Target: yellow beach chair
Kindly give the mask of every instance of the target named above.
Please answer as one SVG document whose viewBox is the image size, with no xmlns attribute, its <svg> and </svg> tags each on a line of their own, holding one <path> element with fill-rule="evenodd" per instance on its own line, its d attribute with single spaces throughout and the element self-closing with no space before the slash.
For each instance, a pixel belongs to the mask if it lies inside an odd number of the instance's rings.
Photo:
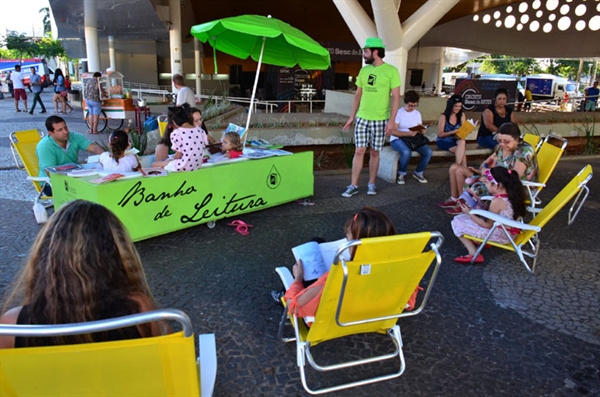
<svg viewBox="0 0 600 397">
<path fill-rule="evenodd" d="M 0 396 L 7 396 L 145 396 L 211 396 L 216 376 L 216 354 L 214 334 L 200 335 L 199 356 L 196 360 L 192 325 L 187 315 L 179 310 L 165 309 L 112 319 L 86 323 L 58 325 L 0 325 L 0 335 L 41 336 L 69 335 L 98 332 L 162 320 L 176 321 L 183 327 L 182 331 L 163 336 L 117 341 L 59 346 L 6 349 L 0 351 Z"/>
<path fill-rule="evenodd" d="M 285 342 L 296 341 L 297 359 L 302 383 L 306 391 L 312 394 L 321 394 L 400 377 L 405 368 L 400 327 L 397 323 L 398 318 L 417 315 L 425 307 L 441 263 L 440 249 L 444 238 L 438 231 L 354 240 L 342 245 L 338 250 L 330 270 L 312 326 L 307 328 L 303 319 L 289 315 L 285 309 L 280 323 L 278 336 Z M 387 334 L 393 342 L 393 351 L 382 355 L 327 365 L 317 363 L 311 351 L 312 347 L 323 342 L 352 335 L 376 332 Z M 308 386 L 305 371 L 306 360 L 316 371 L 330 371 L 397 358 L 399 369 L 383 375 L 358 380 L 350 379 L 347 383 L 314 389 Z M 408 301 L 430 267 L 434 263 L 434 267 L 422 298 L 413 311 L 404 311 Z M 288 268 L 276 268 L 287 290 L 293 279 Z M 295 338 L 283 338 L 283 328 L 288 318 L 295 328 Z M 352 261 L 343 260 L 343 253 L 351 247 L 357 247 Z M 364 354 L 372 354 L 370 349 Z"/>
<path fill-rule="evenodd" d="M 558 135 L 550 134 L 542 140 L 537 151 L 536 158 L 538 165 L 538 182 L 522 181 L 522 182 L 525 187 L 529 197 L 531 207 L 527 209 L 535 215 L 536 210 L 535 206 L 541 203 L 538 196 L 541 191 L 546 185 L 549 179 L 563 154 L 568 142 L 566 139 Z M 559 147 L 553 144 L 554 141 L 560 142 Z"/>
<path fill-rule="evenodd" d="M 159 127 L 159 131 L 161 138 L 164 134 L 168 123 L 168 116 L 166 115 L 159 115 L 157 119 Z"/>
<path fill-rule="evenodd" d="M 33 208 L 34 214 L 38 223 L 44 223 L 47 219 L 46 207 L 53 207 L 52 198 L 44 194 L 43 186 L 50 183 L 49 177 L 39 177 L 39 168 L 38 159 L 36 153 L 36 147 L 44 134 L 35 129 L 29 130 L 18 131 L 10 133 L 10 148 L 17 168 L 26 170 L 29 179 L 33 184 L 38 194 L 35 196 Z"/>
<path fill-rule="evenodd" d="M 482 239 L 469 235 L 463 235 L 468 239 L 481 242 L 473 258 L 472 263 L 482 251 L 483 247 L 487 244 L 515 252 L 529 273 L 534 274 L 540 244 L 539 235 L 543 228 L 569 201 L 575 197 L 569 211 L 568 222 L 569 226 L 573 223 L 589 194 L 588 182 L 593 176 L 591 165 L 587 165 L 535 216 L 531 222 L 525 223 L 513 220 L 485 210 L 471 210 L 471 214 L 477 215 L 495 221 L 486 238 Z M 506 244 L 500 244 L 488 240 L 496 228 L 500 228 L 510 241 Z M 516 235 L 512 235 L 507 231 L 513 227 L 521 231 Z M 532 258 L 533 262 L 531 268 L 524 257 Z"/>
</svg>

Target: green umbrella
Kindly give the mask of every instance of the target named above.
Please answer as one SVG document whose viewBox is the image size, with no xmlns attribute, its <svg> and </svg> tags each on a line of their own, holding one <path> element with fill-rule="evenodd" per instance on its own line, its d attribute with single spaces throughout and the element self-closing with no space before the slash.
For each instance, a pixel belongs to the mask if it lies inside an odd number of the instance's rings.
<svg viewBox="0 0 600 397">
<path fill-rule="evenodd" d="M 301 31 L 284 22 L 270 16 L 266 17 L 255 15 L 243 15 L 235 17 L 229 17 L 191 27 L 191 34 L 203 43 L 207 42 L 215 49 L 245 60 L 249 57 L 258 62 L 258 66 L 254 84 L 246 127 L 248 130 L 253 106 L 261 63 L 286 67 L 293 67 L 297 65 L 305 69 L 314 70 L 323 70 L 330 67 L 330 52 Z M 217 72 L 216 57 L 215 53 L 215 73 Z M 247 132 L 244 137 L 248 136 Z"/>
</svg>

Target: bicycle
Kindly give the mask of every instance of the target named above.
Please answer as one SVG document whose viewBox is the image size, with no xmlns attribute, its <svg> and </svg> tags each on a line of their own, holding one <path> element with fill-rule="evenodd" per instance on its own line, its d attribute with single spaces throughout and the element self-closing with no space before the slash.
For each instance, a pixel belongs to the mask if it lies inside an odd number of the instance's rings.
<svg viewBox="0 0 600 397">
<path fill-rule="evenodd" d="M 106 114 L 104 110 L 101 110 L 101 112 L 98 123 L 98 132 L 103 132 L 107 127 L 111 130 L 116 130 L 121 129 L 124 123 L 124 119 L 117 119 L 109 118 Z M 89 115 L 89 110 L 85 110 L 84 119 L 88 128 L 90 128 Z"/>
</svg>

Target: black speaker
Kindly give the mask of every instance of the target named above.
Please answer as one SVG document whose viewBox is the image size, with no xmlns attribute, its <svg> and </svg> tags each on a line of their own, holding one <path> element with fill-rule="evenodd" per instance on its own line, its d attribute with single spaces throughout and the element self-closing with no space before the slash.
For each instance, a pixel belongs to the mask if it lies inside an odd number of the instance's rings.
<svg viewBox="0 0 600 397">
<path fill-rule="evenodd" d="M 240 79 L 242 71 L 242 65 L 235 64 L 231 64 L 229 68 L 229 83 L 232 84 L 236 84 L 234 85 L 240 84 Z"/>
<path fill-rule="evenodd" d="M 420 87 L 422 83 L 423 77 L 423 69 L 411 69 L 410 85 L 413 87 Z"/>
</svg>

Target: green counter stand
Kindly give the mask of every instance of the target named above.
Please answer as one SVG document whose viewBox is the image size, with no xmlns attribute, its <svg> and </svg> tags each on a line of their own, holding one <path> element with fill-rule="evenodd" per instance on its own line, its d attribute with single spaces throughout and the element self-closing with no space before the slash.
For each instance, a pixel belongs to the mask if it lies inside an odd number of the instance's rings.
<svg viewBox="0 0 600 397">
<path fill-rule="evenodd" d="M 83 199 L 101 204 L 113 211 L 126 226 L 133 240 L 137 241 L 205 223 L 264 209 L 314 195 L 313 155 L 310 151 L 291 155 L 254 160 L 242 161 L 202 168 L 198 171 L 174 173 L 160 177 L 142 177 L 118 180 L 102 184 L 94 184 L 89 181 L 98 177 L 75 178 L 60 174 L 51 174 L 55 209 L 72 200 Z"/>
</svg>

